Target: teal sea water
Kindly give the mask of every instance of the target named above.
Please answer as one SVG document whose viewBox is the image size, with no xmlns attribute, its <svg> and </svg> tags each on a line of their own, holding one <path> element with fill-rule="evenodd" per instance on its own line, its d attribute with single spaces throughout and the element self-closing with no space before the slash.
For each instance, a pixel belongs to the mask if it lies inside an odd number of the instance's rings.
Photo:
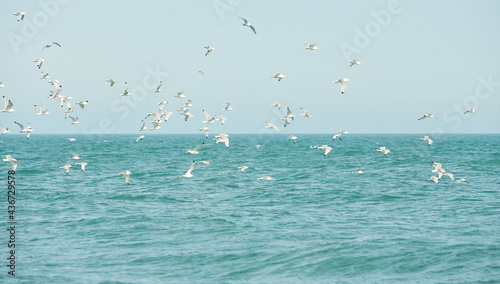
<svg viewBox="0 0 500 284">
<path fill-rule="evenodd" d="M 9 162 L 1 162 L 4 195 L 0 195 L 0 219 L 2 226 L 0 237 L 0 282 L 47 283 L 344 283 L 500 283 L 500 135 L 438 135 L 432 147 L 419 139 L 422 135 L 381 135 L 355 134 L 343 135 L 343 141 L 331 141 L 331 135 L 300 135 L 296 145 L 284 135 L 230 135 L 230 149 L 202 135 L 148 135 L 136 145 L 134 135 L 112 135 L 100 137 L 74 136 L 78 141 L 70 142 L 62 135 L 34 135 L 27 141 L 24 135 L 5 135 L 0 143 L 1 155 L 11 154 L 19 163 L 16 178 L 16 277 L 8 276 L 7 259 L 9 255 L 7 224 L 7 172 L 11 166 Z M 454 174 L 455 181 L 443 176 L 438 185 L 431 181 L 432 161 L 441 162 L 445 170 Z M 177 177 L 186 172 L 193 160 L 210 160 L 210 165 L 197 164 L 190 179 Z M 322 151 L 308 145 L 331 145 L 333 149 L 325 158 Z M 199 155 L 186 154 L 186 150 L 196 147 L 207 140 Z M 131 170 L 130 185 L 117 173 Z M 375 149 L 384 145 L 392 151 L 386 157 Z M 78 161 L 89 163 L 84 173 L 75 165 Z M 73 164 L 68 176 L 59 166 Z M 70 160 L 70 153 L 80 153 L 80 161 Z M 275 180 L 261 182 L 258 177 L 270 175 Z M 243 174 L 236 168 L 243 165 L 250 167 Z M 359 165 L 365 174 L 352 174 Z M 460 178 L 466 178 L 471 184 L 455 182 Z"/>
</svg>

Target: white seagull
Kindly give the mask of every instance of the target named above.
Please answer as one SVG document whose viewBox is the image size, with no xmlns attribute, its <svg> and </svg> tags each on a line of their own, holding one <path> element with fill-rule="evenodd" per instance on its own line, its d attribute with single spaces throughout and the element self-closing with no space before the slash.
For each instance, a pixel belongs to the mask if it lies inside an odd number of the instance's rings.
<svg viewBox="0 0 500 284">
<path fill-rule="evenodd" d="M 47 73 L 43 73 L 45 72 L 41 71 L 42 75 L 40 78 L 41 79 L 46 79 L 50 78 L 49 74 Z"/>
<path fill-rule="evenodd" d="M 72 120 L 71 124 L 79 124 L 79 119 L 77 116 L 76 118 L 71 116 L 69 116 Z"/>
<path fill-rule="evenodd" d="M 437 117 L 436 117 L 432 114 L 423 114 L 423 116 L 417 120 L 421 120 L 427 118 L 433 118 L 433 117 L 437 119 Z"/>
<path fill-rule="evenodd" d="M 248 170 L 248 166 L 239 166 L 238 169 L 240 169 L 240 172 L 244 172 L 247 168 Z"/>
<path fill-rule="evenodd" d="M 143 135 L 138 136 L 140 137 L 136 137 L 136 139 L 135 143 L 137 143 L 141 140 L 143 140 L 145 136 Z"/>
<path fill-rule="evenodd" d="M 228 111 L 233 110 L 230 105 L 232 105 L 230 103 L 226 103 L 226 105 L 223 109 L 223 110 Z"/>
<path fill-rule="evenodd" d="M 336 134 L 332 137 L 332 141 L 336 141 L 334 140 L 338 139 L 342 141 L 341 135 L 343 134 Z"/>
<path fill-rule="evenodd" d="M 186 96 L 185 97 L 184 92 L 179 92 L 175 94 L 172 96 L 179 98 L 185 98 Z"/>
<path fill-rule="evenodd" d="M 13 103 L 4 96 L 3 95 L 3 99 L 5 103 L 4 111 L 3 109 L 2 112 L 13 112 L 16 110 L 12 109 L 13 105 Z"/>
<path fill-rule="evenodd" d="M 454 175 L 451 173 L 444 173 L 443 176 L 447 176 L 448 177 L 452 180 L 454 180 Z"/>
<path fill-rule="evenodd" d="M 36 105 L 34 106 L 40 108 L 40 112 L 36 114 L 39 115 L 47 115 L 49 114 L 48 110 L 46 110 L 44 106 L 38 105 Z"/>
<path fill-rule="evenodd" d="M 462 178 L 458 180 L 457 179 L 457 183 L 459 183 L 463 182 L 469 184 L 470 184 L 470 182 L 463 178 Z"/>
<path fill-rule="evenodd" d="M 186 153 L 193 154 L 199 154 L 198 150 L 202 148 L 205 142 L 202 142 L 201 145 L 191 150 L 186 151 Z"/>
<path fill-rule="evenodd" d="M 129 96 L 133 94 L 129 92 L 129 87 L 127 82 L 125 82 L 125 89 L 123 93 L 119 95 L 124 96 Z"/>
<path fill-rule="evenodd" d="M 342 129 L 338 130 L 339 133 L 342 134 L 349 134 L 346 129 Z"/>
<path fill-rule="evenodd" d="M 0 82 L 0 88 L 2 88 L 6 86 L 2 83 L 4 82 Z"/>
<path fill-rule="evenodd" d="M 209 128 L 205 126 L 205 127 L 200 128 L 199 131 L 205 131 L 206 137 L 207 139 L 209 135 Z"/>
<path fill-rule="evenodd" d="M 117 83 L 117 79 L 110 79 L 106 81 L 109 82 L 111 87 L 116 83 Z"/>
<path fill-rule="evenodd" d="M 258 180 L 268 181 L 271 180 L 275 179 L 270 176 L 266 176 L 258 178 Z"/>
<path fill-rule="evenodd" d="M 209 124 L 213 123 L 215 121 L 215 117 L 211 117 L 205 110 L 202 110 L 204 113 L 206 117 L 206 120 L 204 121 L 202 121 L 202 123 Z"/>
<path fill-rule="evenodd" d="M 221 121 L 221 123 L 223 126 L 227 118 L 222 115 L 223 114 L 218 114 L 215 119 L 216 120 Z"/>
<path fill-rule="evenodd" d="M 88 103 L 88 99 L 87 101 L 79 101 L 75 103 L 78 105 L 83 109 L 84 109 L 85 105 L 89 104 Z"/>
<path fill-rule="evenodd" d="M 324 152 L 324 156 L 325 156 L 333 149 L 327 145 L 323 145 L 316 148 L 319 149 L 326 151 Z"/>
<path fill-rule="evenodd" d="M 335 83 L 340 83 L 341 87 L 341 93 L 343 94 L 345 92 L 346 86 L 346 82 L 350 81 L 350 79 L 346 78 L 342 78 L 336 81 L 332 81 Z"/>
<path fill-rule="evenodd" d="M 361 174 L 364 172 L 360 169 L 359 165 L 356 170 L 352 172 L 357 174 Z"/>
<path fill-rule="evenodd" d="M 83 172 L 85 172 L 85 166 L 88 165 L 88 164 L 84 162 L 80 162 L 80 163 L 75 164 L 81 166 L 82 173 Z"/>
<path fill-rule="evenodd" d="M 75 140 L 77 139 L 70 137 L 72 138 L 67 138 L 67 140 L 69 140 L 71 142 L 77 141 Z"/>
<path fill-rule="evenodd" d="M 318 48 L 315 43 L 309 43 L 307 47 L 305 47 L 305 49 L 312 50 L 317 50 Z"/>
<path fill-rule="evenodd" d="M 161 82 L 160 80 L 159 85 L 155 91 L 155 93 L 158 93 L 162 91 L 161 89 L 162 85 L 162 80 Z"/>
<path fill-rule="evenodd" d="M 205 54 L 206 57 L 211 51 L 213 51 L 215 48 L 212 46 L 205 46 L 203 47 L 207 49 L 207 52 Z"/>
<path fill-rule="evenodd" d="M 278 80 L 279 81 L 280 81 L 286 77 L 286 75 L 278 72 L 279 73 L 277 73 L 271 77 L 273 78 L 277 78 Z"/>
<path fill-rule="evenodd" d="M 277 101 L 274 101 L 272 105 L 270 106 L 274 107 L 278 107 L 276 108 L 281 109 L 282 105 L 282 104 Z"/>
<path fill-rule="evenodd" d="M 216 144 L 220 142 L 224 142 L 227 149 L 228 147 L 229 149 L 229 135 L 222 133 L 216 136 L 215 137 L 216 142 L 215 140 L 215 142 Z"/>
<path fill-rule="evenodd" d="M 439 178 L 434 175 L 430 177 L 429 180 L 430 181 L 434 181 L 436 184 L 439 183 Z"/>
<path fill-rule="evenodd" d="M 69 171 L 72 166 L 68 164 L 65 165 L 58 168 L 60 168 L 65 170 L 66 174 L 69 174 Z"/>
<path fill-rule="evenodd" d="M 41 59 L 37 59 L 32 62 L 36 62 L 37 67 L 40 69 L 42 65 L 45 60 L 40 58 Z"/>
<path fill-rule="evenodd" d="M 11 132 L 12 131 L 9 131 L 7 127 L 2 124 L 0 124 L 0 126 L 2 130 L 2 132 L 0 134 L 7 134 Z"/>
<path fill-rule="evenodd" d="M 355 59 L 355 60 L 350 61 L 350 67 L 354 66 L 352 65 L 358 65 L 362 63 L 360 61 Z"/>
<path fill-rule="evenodd" d="M 196 162 L 194 161 L 193 161 L 190 167 L 184 175 L 178 176 L 180 177 L 184 177 L 189 178 L 194 176 L 191 173 L 195 166 Z"/>
<path fill-rule="evenodd" d="M 377 151 L 381 152 L 385 155 L 386 155 L 391 152 L 391 151 L 384 146 L 385 147 L 381 147 L 376 150 Z"/>
<path fill-rule="evenodd" d="M 463 113 L 465 114 L 470 113 L 474 113 L 478 110 L 474 109 L 468 109 Z"/>
<path fill-rule="evenodd" d="M 127 170 L 125 171 L 124 171 L 118 174 L 119 175 L 123 175 L 125 178 L 126 183 L 129 184 L 130 184 L 130 176 L 128 176 L 132 173 L 128 170 Z"/>
<path fill-rule="evenodd" d="M 17 21 L 23 20 L 25 15 L 27 14 L 24 12 L 17 12 L 13 14 L 16 16 L 17 16 Z"/>
<path fill-rule="evenodd" d="M 11 157 L 11 155 L 6 155 L 6 158 L 2 160 L 4 161 L 13 163 L 12 164 L 12 171 L 16 171 L 17 167 L 17 160 Z"/>
<path fill-rule="evenodd" d="M 291 135 L 286 139 L 289 140 L 293 140 L 294 144 L 296 144 L 298 137 L 293 135 Z"/>
<path fill-rule="evenodd" d="M 163 101 L 159 103 L 158 102 L 159 107 L 159 111 L 162 111 L 166 104 L 168 104 L 168 101 Z"/>
<path fill-rule="evenodd" d="M 269 125 L 265 126 L 265 128 L 279 130 L 277 131 L 281 130 L 275 125 L 271 123 L 266 123 Z"/>
<path fill-rule="evenodd" d="M 304 113 L 300 115 L 305 117 L 308 118 L 313 116 L 309 113 L 309 110 L 304 108 L 299 108 L 305 111 L 304 112 Z"/>
<path fill-rule="evenodd" d="M 256 31 L 252 24 L 251 24 L 245 19 L 241 17 L 239 18 L 241 19 L 245 22 L 241 25 L 251 28 L 254 33 L 255 35 L 256 33 Z"/>
<path fill-rule="evenodd" d="M 433 143 L 433 140 L 428 137 L 430 136 L 424 136 L 423 138 L 419 138 L 422 140 L 428 143 L 428 147 L 429 146 Z"/>
<path fill-rule="evenodd" d="M 79 154 L 75 153 L 71 153 L 68 155 L 71 155 L 71 158 L 69 158 L 75 160 L 80 159 Z"/>
<path fill-rule="evenodd" d="M 52 42 L 47 44 L 43 47 L 42 52 L 45 48 L 49 48 L 53 46 L 51 45 L 58 45 L 56 46 L 60 47 L 62 46 L 58 43 L 56 42 Z"/>
<path fill-rule="evenodd" d="M 31 127 L 31 123 L 28 123 L 27 127 L 26 128 L 21 124 L 15 121 L 13 122 L 18 125 L 19 125 L 20 129 L 21 127 L 20 133 L 27 133 L 27 138 L 28 140 L 33 130 Z"/>
</svg>

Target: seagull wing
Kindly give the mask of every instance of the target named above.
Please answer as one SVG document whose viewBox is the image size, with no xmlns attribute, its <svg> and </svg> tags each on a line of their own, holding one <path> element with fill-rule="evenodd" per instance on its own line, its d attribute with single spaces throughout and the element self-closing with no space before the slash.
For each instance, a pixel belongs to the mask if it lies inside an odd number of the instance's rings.
<svg viewBox="0 0 500 284">
<path fill-rule="evenodd" d="M 241 19 L 245 22 L 243 23 L 246 24 L 249 22 L 247 20 L 241 17 L 239 18 Z"/>
<path fill-rule="evenodd" d="M 196 164 L 194 160 L 193 162 L 188 170 L 185 174 L 186 175 L 190 175 L 195 166 L 195 165 Z"/>
<path fill-rule="evenodd" d="M 204 141 L 201 145 L 193 149 L 193 151 L 196 151 L 202 148 L 204 144 Z"/>
<path fill-rule="evenodd" d="M 255 29 L 252 24 L 251 26 L 250 24 L 250 27 L 254 33 L 255 34 L 257 34 Z"/>
<path fill-rule="evenodd" d="M 344 81 L 342 81 L 340 82 L 341 86 L 341 93 L 344 93 L 346 88 L 346 82 Z"/>
</svg>

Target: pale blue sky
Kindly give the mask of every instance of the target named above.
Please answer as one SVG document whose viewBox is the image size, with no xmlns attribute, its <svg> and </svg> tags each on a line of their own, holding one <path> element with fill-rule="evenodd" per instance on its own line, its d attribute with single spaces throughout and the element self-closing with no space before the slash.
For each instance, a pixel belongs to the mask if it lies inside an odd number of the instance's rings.
<svg viewBox="0 0 500 284">
<path fill-rule="evenodd" d="M 500 1 L 303 1 L 207 0 L 177 1 L 45 1 L 2 1 L 0 12 L 0 81 L 6 85 L 0 93 L 13 101 L 15 113 L 0 113 L 0 121 L 14 133 L 20 129 L 13 122 L 32 122 L 34 134 L 53 133 L 137 133 L 145 114 L 157 110 L 157 102 L 169 100 L 165 109 L 175 113 L 160 129 L 145 134 L 188 133 L 199 134 L 204 109 L 212 115 L 220 113 L 228 101 L 235 110 L 223 114 L 228 118 L 224 127 L 217 122 L 209 126 L 212 133 L 263 133 L 266 122 L 273 122 L 282 128 L 281 133 L 334 133 L 342 127 L 352 133 L 500 133 L 500 41 L 498 36 Z M 74 114 L 80 118 L 80 125 L 71 125 L 58 102 L 47 98 L 52 86 L 39 79 L 40 72 L 33 61 L 38 58 L 46 59 L 41 69 L 62 82 L 64 95 L 73 97 L 73 101 L 90 100 L 85 110 L 77 108 Z M 296 118 L 292 124 L 283 129 L 279 113 L 270 106 L 275 99 L 291 109 Z M 174 98 L 173 94 L 182 90 L 195 106 L 189 109 L 195 116 L 186 123 L 176 110 L 187 100 Z M 341 95 L 339 85 L 331 82 L 343 77 L 350 78 L 345 94 Z M 151 74 L 152 69 L 164 82 L 162 92 L 154 93 L 157 83 Z M 51 113 L 47 116 L 38 116 L 34 104 L 45 105 Z M 256 27 L 257 35 L 241 24 L 240 16 L 248 19 Z M 120 97 L 126 80 L 134 94 L 130 97 Z M 42 52 L 43 45 L 53 41 L 60 43 L 63 48 L 53 47 Z M 17 22 L 13 12 L 26 11 L 25 20 Z M 310 109 L 312 118 L 300 117 L 301 107 Z M 416 120 L 425 113 L 435 114 L 439 119 Z M 280 82 L 271 78 L 277 71 L 288 75 Z M 319 50 L 311 51 L 304 48 L 308 42 L 317 43 Z M 213 45 L 216 49 L 206 57 L 204 45 Z M 349 67 L 349 58 L 361 60 L 361 65 Z M 111 77 L 119 80 L 113 88 L 105 81 Z M 469 107 L 477 108 L 477 113 L 461 115 Z M 357 42 L 362 30 L 368 42 Z M 349 46 L 354 49 L 351 55 L 342 50 Z"/>
</svg>

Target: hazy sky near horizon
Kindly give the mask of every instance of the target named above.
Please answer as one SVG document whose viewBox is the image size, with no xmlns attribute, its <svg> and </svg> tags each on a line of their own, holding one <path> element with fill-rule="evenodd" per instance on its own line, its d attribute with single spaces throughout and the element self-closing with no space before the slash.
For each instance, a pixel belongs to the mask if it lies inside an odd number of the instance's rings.
<svg viewBox="0 0 500 284">
<path fill-rule="evenodd" d="M 204 135 L 197 130 L 205 125 L 202 109 L 213 115 L 223 113 L 227 120 L 223 126 L 217 121 L 209 126 L 211 133 L 269 133 L 264 127 L 268 121 L 281 127 L 280 133 L 336 133 L 341 127 L 352 133 L 500 133 L 500 40 L 498 36 L 500 1 L 295 1 L 275 0 L 109 1 L 43 0 L 37 1 L 2 1 L 0 17 L 0 81 L 5 85 L 0 92 L 14 103 L 15 113 L 0 113 L 0 122 L 17 134 L 19 127 L 13 122 L 32 123 L 34 134 L 137 133 L 147 112 L 158 111 L 158 102 L 168 100 L 165 110 L 173 111 L 171 118 L 156 131 L 148 131 L 142 134 L 192 133 Z M 63 95 L 70 96 L 80 124 L 72 125 L 57 101 L 46 98 L 54 87 L 38 77 L 45 71 L 63 85 Z M 189 109 L 195 116 L 185 122 L 177 110 L 190 98 L 194 106 Z M 288 106 L 295 116 L 295 121 L 284 129 L 281 119 Z M 350 78 L 343 96 L 338 85 L 332 82 L 340 78 Z M 37 116 L 36 104 L 44 105 L 51 113 L 46 116 Z M 240 17 L 248 19 L 258 34 L 243 26 Z M 83 111 L 73 103 L 81 99 L 90 101 Z M 42 50 L 44 45 L 54 40 L 63 46 Z M 127 81 L 133 96 L 120 97 Z M 301 117 L 300 107 L 310 109 L 312 118 Z M 26 11 L 24 20 L 18 22 L 12 13 Z M 288 76 L 279 82 L 271 77 L 278 71 Z M 425 113 L 433 113 L 438 119 L 417 120 Z M 275 99 L 285 106 L 280 111 L 270 106 Z M 38 58 L 45 60 L 40 71 L 32 61 Z M 319 50 L 306 50 L 307 43 L 317 43 Z M 205 57 L 206 45 L 213 45 L 216 49 Z M 159 80 L 163 80 L 162 92 L 154 93 Z M 351 59 L 359 59 L 363 64 L 349 67 Z M 105 80 L 115 77 L 119 82 L 112 87 Z M 477 113 L 462 115 L 467 108 L 477 108 Z M 230 102 L 234 110 L 222 112 L 226 102 Z M 175 98 L 171 95 L 184 91 L 186 99 Z"/>
</svg>

